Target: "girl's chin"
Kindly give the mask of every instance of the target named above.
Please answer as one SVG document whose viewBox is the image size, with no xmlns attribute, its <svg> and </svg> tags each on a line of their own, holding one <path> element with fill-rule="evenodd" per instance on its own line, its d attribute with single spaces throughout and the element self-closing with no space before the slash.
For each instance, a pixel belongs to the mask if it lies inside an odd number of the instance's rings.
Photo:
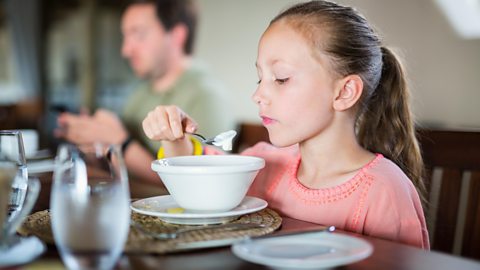
<svg viewBox="0 0 480 270">
<path fill-rule="evenodd" d="M 297 143 L 296 141 L 288 140 L 286 138 L 282 138 L 274 136 L 275 135 L 271 135 L 269 136 L 271 144 L 275 146 L 276 147 L 282 148 L 283 147 L 287 147 L 293 145 Z"/>
</svg>

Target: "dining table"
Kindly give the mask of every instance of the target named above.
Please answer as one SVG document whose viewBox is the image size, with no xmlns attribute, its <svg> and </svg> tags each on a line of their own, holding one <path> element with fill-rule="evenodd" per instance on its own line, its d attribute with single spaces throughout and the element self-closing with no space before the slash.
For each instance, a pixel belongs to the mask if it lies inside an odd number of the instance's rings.
<svg viewBox="0 0 480 270">
<path fill-rule="evenodd" d="M 435 251 L 426 250 L 400 243 L 359 234 L 344 231 L 336 229 L 332 234 L 346 235 L 364 240 L 370 244 L 373 248 L 371 255 L 364 259 L 353 263 L 341 266 L 334 269 L 386 269 L 399 270 L 410 269 L 439 270 L 444 269 L 467 270 L 480 270 L 480 261 L 465 258 Z M 238 257 L 233 253 L 230 245 L 215 247 L 203 248 L 160 254 L 154 254 L 145 252 L 123 253 L 113 269 L 150 269 L 161 270 L 194 269 L 198 270 L 205 269 L 271 269 L 266 266 L 249 262 Z M 45 252 L 33 261 L 25 264 L 9 268 L 10 269 L 65 269 L 55 245 L 49 243 Z M 281 237 L 286 234 L 298 234 L 323 229 L 325 225 L 312 223 L 283 216 L 280 228 L 269 235 L 258 237 Z M 49 190 L 51 183 L 51 174 L 38 175 L 43 185 L 43 191 L 38 199 L 35 211 L 43 210 L 48 208 Z"/>
</svg>

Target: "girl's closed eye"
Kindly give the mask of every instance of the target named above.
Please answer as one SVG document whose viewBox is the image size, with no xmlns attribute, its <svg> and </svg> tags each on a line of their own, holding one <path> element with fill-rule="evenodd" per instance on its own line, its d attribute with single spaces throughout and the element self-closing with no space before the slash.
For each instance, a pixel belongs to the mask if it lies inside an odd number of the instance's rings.
<svg viewBox="0 0 480 270">
<path fill-rule="evenodd" d="M 283 79 L 278 78 L 274 80 L 276 81 L 276 82 L 281 85 L 286 84 L 284 83 L 288 82 L 289 78 L 281 78 Z"/>
</svg>

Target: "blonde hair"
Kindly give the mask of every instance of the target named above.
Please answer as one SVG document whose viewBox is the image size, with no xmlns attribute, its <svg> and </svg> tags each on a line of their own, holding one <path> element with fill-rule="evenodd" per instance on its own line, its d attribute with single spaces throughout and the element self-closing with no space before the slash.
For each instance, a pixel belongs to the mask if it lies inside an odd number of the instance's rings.
<svg viewBox="0 0 480 270">
<path fill-rule="evenodd" d="M 357 120 L 355 126 L 358 140 L 361 146 L 374 153 L 380 153 L 397 164 L 413 182 L 423 200 L 425 192 L 425 187 L 423 182 L 424 170 L 423 161 L 415 133 L 413 119 L 409 105 L 409 91 L 404 70 L 400 62 L 391 50 L 381 45 L 380 39 L 364 17 L 352 8 L 325 1 L 312 1 L 295 5 L 284 11 L 272 20 L 271 25 L 281 20 L 303 35 L 307 41 L 311 43 L 314 52 L 320 52 L 327 56 L 336 74 L 340 76 L 355 74 L 361 77 L 364 83 L 364 90 L 357 107 Z"/>
</svg>

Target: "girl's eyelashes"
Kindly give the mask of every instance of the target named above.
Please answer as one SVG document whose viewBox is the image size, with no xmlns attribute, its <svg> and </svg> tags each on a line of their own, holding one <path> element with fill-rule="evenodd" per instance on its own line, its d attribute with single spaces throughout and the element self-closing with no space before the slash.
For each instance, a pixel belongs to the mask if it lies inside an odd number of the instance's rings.
<svg viewBox="0 0 480 270">
<path fill-rule="evenodd" d="M 283 79 L 278 78 L 274 80 L 276 81 L 275 82 L 281 85 L 282 85 L 289 81 L 289 78 L 281 78 Z M 257 82 L 257 84 L 260 84 L 262 81 L 262 79 L 259 79 Z"/>
<path fill-rule="evenodd" d="M 276 82 L 281 85 L 286 83 L 287 81 L 288 83 L 289 78 L 284 78 L 282 79 L 279 78 L 275 79 Z"/>
</svg>

